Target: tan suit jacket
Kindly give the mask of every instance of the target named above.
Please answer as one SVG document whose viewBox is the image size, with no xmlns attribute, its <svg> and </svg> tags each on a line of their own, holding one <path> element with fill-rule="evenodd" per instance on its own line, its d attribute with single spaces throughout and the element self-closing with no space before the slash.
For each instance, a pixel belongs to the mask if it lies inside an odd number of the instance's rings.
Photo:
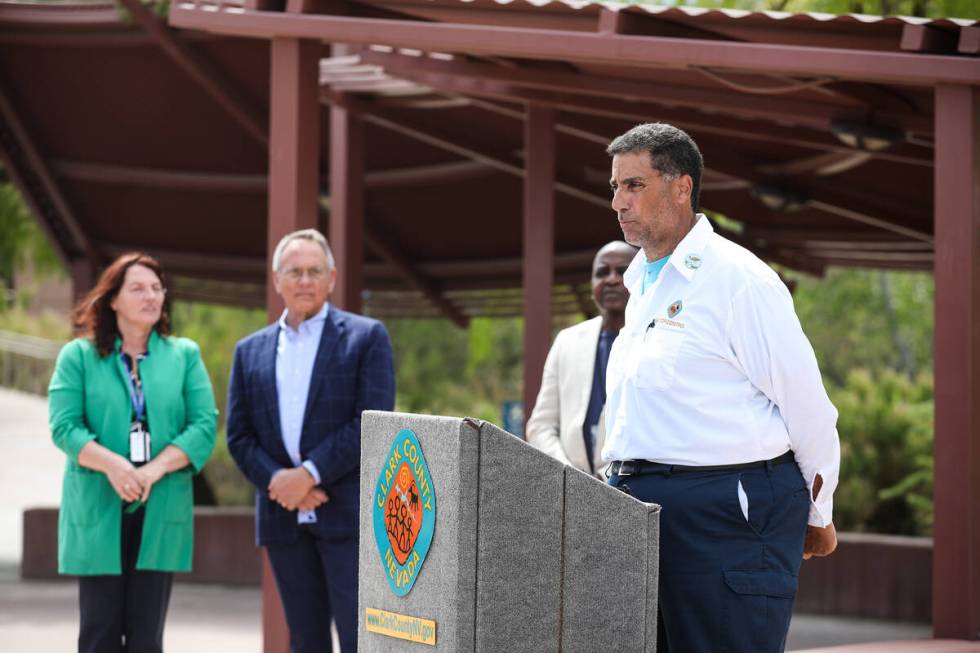
<svg viewBox="0 0 980 653">
<path fill-rule="evenodd" d="M 556 458 L 589 473 L 600 475 L 605 466 L 600 457 L 605 435 L 604 420 L 600 415 L 591 469 L 588 461 L 583 434 L 583 426 L 592 389 L 595 361 L 602 320 L 600 316 L 567 328 L 559 332 L 547 357 L 541 386 L 533 412 L 526 428 L 526 439 L 528 443 Z"/>
</svg>

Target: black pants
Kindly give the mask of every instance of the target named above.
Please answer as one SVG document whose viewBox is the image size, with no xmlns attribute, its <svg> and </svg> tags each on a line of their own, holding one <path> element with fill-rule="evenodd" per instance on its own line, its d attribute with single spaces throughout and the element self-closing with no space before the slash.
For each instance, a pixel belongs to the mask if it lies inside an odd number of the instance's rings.
<svg viewBox="0 0 980 653">
<path fill-rule="evenodd" d="M 81 576 L 79 581 L 80 629 L 78 644 L 79 653 L 161 653 L 162 649 L 164 624 L 174 575 L 169 572 L 135 570 L 140 546 L 145 508 L 140 508 L 133 514 L 123 513 L 121 535 L 121 575 Z"/>
</svg>

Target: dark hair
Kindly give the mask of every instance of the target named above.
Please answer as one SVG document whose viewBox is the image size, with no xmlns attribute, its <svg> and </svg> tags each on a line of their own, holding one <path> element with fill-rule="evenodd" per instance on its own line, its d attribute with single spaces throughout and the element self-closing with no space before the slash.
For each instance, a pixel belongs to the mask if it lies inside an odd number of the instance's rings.
<svg viewBox="0 0 980 653">
<path fill-rule="evenodd" d="M 638 125 L 613 140 L 606 149 L 609 156 L 646 151 L 650 153 L 651 167 L 665 174 L 674 176 L 689 175 L 692 179 L 691 207 L 697 212 L 703 166 L 703 158 L 696 143 L 686 132 L 666 123 L 647 123 Z"/>
<path fill-rule="evenodd" d="M 103 271 L 96 284 L 73 308 L 72 321 L 75 335 L 92 339 L 100 355 L 105 357 L 114 349 L 116 336 L 120 336 L 115 313 L 111 305 L 121 289 L 128 269 L 134 265 L 141 265 L 152 270 L 166 288 L 166 280 L 161 266 L 157 260 L 143 252 L 130 252 L 121 255 Z M 170 335 L 170 300 L 165 293 L 160 318 L 153 328 L 162 335 Z"/>
</svg>

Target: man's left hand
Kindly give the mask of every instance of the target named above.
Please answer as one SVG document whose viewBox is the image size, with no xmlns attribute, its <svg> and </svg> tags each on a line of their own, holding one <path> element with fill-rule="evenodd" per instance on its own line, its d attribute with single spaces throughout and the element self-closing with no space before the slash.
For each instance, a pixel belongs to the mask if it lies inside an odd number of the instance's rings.
<svg viewBox="0 0 980 653">
<path fill-rule="evenodd" d="M 299 504 L 315 485 L 315 481 L 309 472 L 302 465 L 294 468 L 280 470 L 274 474 L 270 481 L 268 488 L 270 498 L 278 503 L 287 510 L 295 510 Z"/>
<path fill-rule="evenodd" d="M 830 555 L 837 548 L 837 537 L 834 525 L 832 523 L 823 528 L 810 525 L 807 526 L 805 537 L 804 546 L 803 559 L 809 559 L 814 556 L 819 557 Z"/>
</svg>

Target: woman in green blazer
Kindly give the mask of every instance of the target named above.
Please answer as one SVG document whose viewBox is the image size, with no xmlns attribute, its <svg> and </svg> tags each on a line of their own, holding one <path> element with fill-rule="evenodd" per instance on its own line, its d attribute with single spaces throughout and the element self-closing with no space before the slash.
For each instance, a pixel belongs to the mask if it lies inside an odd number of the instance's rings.
<svg viewBox="0 0 980 653">
<path fill-rule="evenodd" d="M 143 253 L 123 254 L 104 271 L 94 289 L 75 307 L 75 327 L 81 337 L 67 344 L 59 355 L 49 389 L 50 426 L 55 444 L 67 454 L 59 523 L 59 573 L 80 576 L 80 653 L 161 652 L 164 620 L 174 571 L 190 571 L 193 545 L 192 474 L 201 471 L 215 444 L 216 412 L 212 387 L 195 342 L 169 335 L 169 307 L 160 263 Z"/>
</svg>

